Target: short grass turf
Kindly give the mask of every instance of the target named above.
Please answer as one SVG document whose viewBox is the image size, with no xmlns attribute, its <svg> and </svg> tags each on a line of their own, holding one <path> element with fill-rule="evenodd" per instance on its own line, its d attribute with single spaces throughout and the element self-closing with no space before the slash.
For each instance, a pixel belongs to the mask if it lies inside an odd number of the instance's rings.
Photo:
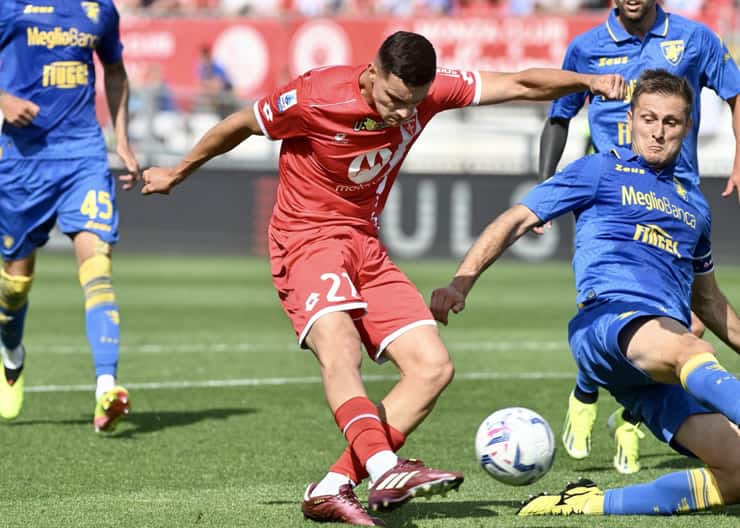
<svg viewBox="0 0 740 528">
<path fill-rule="evenodd" d="M 293 333 L 272 289 L 267 262 L 261 259 L 118 255 L 114 261 L 114 280 L 121 309 L 123 344 L 119 375 L 132 394 L 133 411 L 115 434 L 103 437 L 93 433 L 93 369 L 85 339 L 81 297 L 72 255 L 46 252 L 40 255 L 27 325 L 26 400 L 22 414 L 13 422 L 1 423 L 0 527 L 262 527 L 313 526 L 302 518 L 299 503 L 307 483 L 320 478 L 344 446 L 325 404 L 314 357 L 296 347 Z M 551 471 L 533 486 L 518 488 L 497 483 L 477 466 L 473 450 L 474 433 L 483 417 L 497 409 L 512 405 L 531 407 L 547 418 L 559 439 L 566 401 L 574 379 L 574 365 L 566 346 L 566 325 L 574 310 L 574 290 L 569 264 L 525 264 L 508 261 L 493 266 L 478 283 L 466 310 L 441 331 L 455 361 L 458 375 L 429 418 L 409 439 L 401 454 L 422 459 L 437 467 L 464 471 L 466 479 L 459 493 L 409 503 L 402 509 L 382 516 L 390 527 L 629 527 L 642 525 L 701 528 L 738 527 L 740 508 L 732 507 L 710 513 L 670 518 L 609 517 L 518 518 L 514 515 L 522 499 L 544 490 L 557 491 L 568 481 L 585 475 L 606 488 L 628 485 L 697 465 L 650 437 L 642 445 L 642 472 L 632 476 L 620 476 L 612 468 L 613 447 L 604 423 L 616 404 L 602 392 L 591 457 L 582 461 L 570 460 L 561 448 Z M 455 269 L 454 261 L 399 262 L 427 298 L 434 287 L 445 284 Z M 393 385 L 394 368 L 364 362 L 370 396 L 378 400 Z M 728 297 L 740 306 L 740 267 L 723 267 L 717 274 Z M 739 356 L 711 337 L 728 369 L 740 374 Z M 365 500 L 365 485 L 357 493 Z"/>
</svg>

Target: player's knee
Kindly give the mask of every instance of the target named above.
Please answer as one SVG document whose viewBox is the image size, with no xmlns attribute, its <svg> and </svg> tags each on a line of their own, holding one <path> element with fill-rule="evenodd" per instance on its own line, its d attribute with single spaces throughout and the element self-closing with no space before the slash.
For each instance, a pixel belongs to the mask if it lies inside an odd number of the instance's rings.
<svg viewBox="0 0 740 528">
<path fill-rule="evenodd" d="M 712 345 L 708 342 L 699 338 L 692 334 L 687 334 L 681 338 L 678 351 L 675 356 L 675 369 L 679 376 L 682 368 L 691 358 L 703 354 L 717 355 Z"/>
<path fill-rule="evenodd" d="M 9 312 L 14 312 L 20 310 L 27 302 L 32 283 L 33 277 L 31 276 L 11 275 L 0 269 L 0 308 Z"/>
<path fill-rule="evenodd" d="M 112 264 L 109 256 L 102 254 L 97 254 L 84 261 L 80 264 L 78 273 L 80 282 L 85 296 L 85 308 L 88 310 L 102 304 L 115 304 L 115 294 L 112 283 Z"/>
<path fill-rule="evenodd" d="M 448 356 L 443 356 L 431 357 L 425 356 L 420 358 L 414 369 L 414 376 L 420 378 L 420 383 L 438 393 L 442 392 L 453 380 L 455 371 L 453 363 Z"/>
</svg>

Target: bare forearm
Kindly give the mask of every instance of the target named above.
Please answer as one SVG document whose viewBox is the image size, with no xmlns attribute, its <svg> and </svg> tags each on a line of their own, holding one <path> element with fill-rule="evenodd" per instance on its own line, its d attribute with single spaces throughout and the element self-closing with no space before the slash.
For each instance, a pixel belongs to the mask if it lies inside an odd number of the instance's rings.
<svg viewBox="0 0 740 528">
<path fill-rule="evenodd" d="M 228 152 L 245 140 L 253 133 L 251 129 L 245 125 L 243 112 L 248 112 L 244 110 L 232 114 L 209 130 L 185 156 L 177 166 L 175 170 L 183 179 L 191 174 L 197 169 L 211 159 L 217 156 Z"/>
<path fill-rule="evenodd" d="M 516 205 L 502 214 L 489 224 L 467 253 L 454 276 L 452 284 L 466 296 L 479 276 L 504 253 L 506 249 L 535 225 L 539 224 L 539 219 L 528 209 L 521 205 Z"/>
<path fill-rule="evenodd" d="M 737 313 L 721 291 L 717 288 L 698 291 L 696 289 L 692 298 L 692 309 L 706 326 L 719 338 L 740 354 L 740 320 Z"/>
<path fill-rule="evenodd" d="M 551 100 L 575 92 L 590 90 L 590 76 L 566 70 L 542 68 L 534 68 L 519 72 L 517 80 L 521 91 L 517 99 L 534 100 Z"/>
<path fill-rule="evenodd" d="M 732 110 L 732 125 L 735 141 L 735 152 L 733 170 L 735 173 L 740 171 L 740 105 L 737 100 L 737 95 L 736 97 L 728 101 Z"/>
<path fill-rule="evenodd" d="M 560 118 L 548 118 L 545 124 L 540 138 L 539 177 L 539 181 L 544 181 L 554 174 L 564 151 L 568 136 L 569 120 Z"/>
<path fill-rule="evenodd" d="M 122 63 L 114 66 L 107 66 L 105 69 L 105 87 L 108 106 L 114 127 L 116 137 L 117 145 L 128 145 L 128 108 L 130 89 L 127 75 Z"/>
</svg>

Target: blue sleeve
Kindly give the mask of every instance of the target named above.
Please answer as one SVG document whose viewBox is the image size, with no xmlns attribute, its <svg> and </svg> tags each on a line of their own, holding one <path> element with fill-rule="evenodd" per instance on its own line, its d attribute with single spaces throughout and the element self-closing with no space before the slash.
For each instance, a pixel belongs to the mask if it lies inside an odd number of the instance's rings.
<svg viewBox="0 0 740 528">
<path fill-rule="evenodd" d="M 0 48 L 3 47 L 4 37 L 4 33 L 9 30 L 13 22 L 17 17 L 17 6 L 15 0 L 7 0 L 7 4 L 0 11 Z"/>
<path fill-rule="evenodd" d="M 104 64 L 116 64 L 122 61 L 122 51 L 123 47 L 120 40 L 119 19 L 119 14 L 114 4 L 112 2 L 107 6 L 110 11 L 106 10 L 106 15 L 105 27 L 96 50 L 97 55 Z"/>
<path fill-rule="evenodd" d="M 711 249 L 711 215 L 709 215 L 706 221 L 700 238 L 694 251 L 693 258 L 693 267 L 695 275 L 700 275 L 709 273 L 714 271 L 714 267 Z"/>
<path fill-rule="evenodd" d="M 722 98 L 727 100 L 740 93 L 740 72 L 728 49 L 719 37 L 707 28 L 702 26 L 701 70 L 702 74 L 701 84 L 712 89 Z"/>
<path fill-rule="evenodd" d="M 601 177 L 604 154 L 598 154 L 579 159 L 569 165 L 549 179 L 533 188 L 519 203 L 533 211 L 544 223 L 568 212 L 584 208 L 594 201 Z"/>
<path fill-rule="evenodd" d="M 569 120 L 576 116 L 584 104 L 588 95 L 587 91 L 572 93 L 554 100 L 551 106 L 549 114 L 549 118 L 563 118 Z M 575 41 L 571 43 L 567 49 L 563 64 L 562 69 L 577 72 L 583 72 L 584 65 L 580 64 L 578 48 Z"/>
</svg>

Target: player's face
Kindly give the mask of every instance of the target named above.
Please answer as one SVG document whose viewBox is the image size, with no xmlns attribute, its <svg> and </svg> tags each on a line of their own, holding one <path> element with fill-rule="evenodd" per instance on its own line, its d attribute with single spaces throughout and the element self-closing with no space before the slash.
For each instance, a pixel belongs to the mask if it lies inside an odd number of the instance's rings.
<svg viewBox="0 0 740 528">
<path fill-rule="evenodd" d="M 657 93 L 643 93 L 635 103 L 634 109 L 628 113 L 628 121 L 631 127 L 632 135 L 633 150 L 640 155 L 654 168 L 661 168 L 673 162 L 680 152 L 683 141 L 690 129 L 691 123 L 688 113 L 688 107 L 683 98 L 677 95 L 668 95 Z"/>
<path fill-rule="evenodd" d="M 432 82 L 419 87 L 409 86 L 394 74 L 386 72 L 372 64 L 371 69 L 371 77 L 373 81 L 372 96 L 375 108 L 385 123 L 391 126 L 399 126 L 415 116 L 417 107 L 427 95 Z"/>
<path fill-rule="evenodd" d="M 616 7 L 618 8 L 620 18 L 624 19 L 631 22 L 638 22 L 645 18 L 655 8 L 656 0 L 615 0 Z"/>
</svg>

